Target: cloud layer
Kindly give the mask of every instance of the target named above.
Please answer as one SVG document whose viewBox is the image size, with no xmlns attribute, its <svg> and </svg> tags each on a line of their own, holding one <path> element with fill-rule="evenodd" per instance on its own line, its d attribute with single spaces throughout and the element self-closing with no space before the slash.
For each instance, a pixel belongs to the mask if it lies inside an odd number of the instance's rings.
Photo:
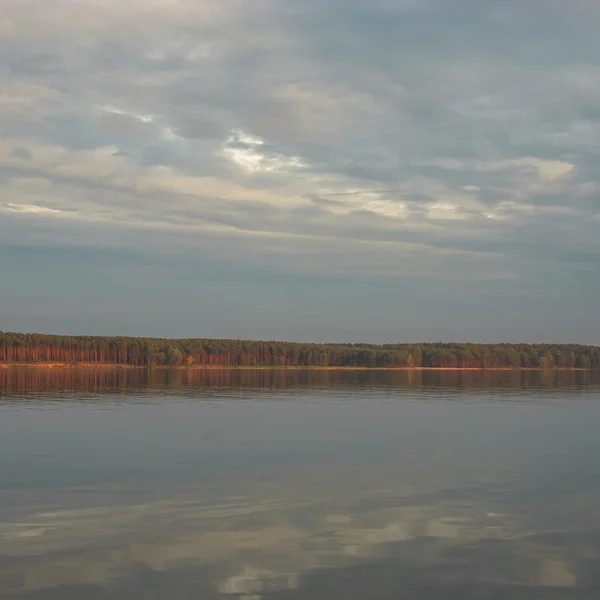
<svg viewBox="0 0 600 600">
<path fill-rule="evenodd" d="M 411 287 L 446 281 L 444 289 L 462 305 L 481 287 L 534 297 L 527 309 L 532 319 L 539 304 L 575 302 L 582 317 L 596 292 L 599 270 L 600 182 L 595 166 L 600 130 L 600 54 L 593 25 L 599 13 L 595 3 L 583 0 L 568 3 L 511 0 L 498 5 L 467 0 L 339 0 L 295 2 L 291 0 L 133 0 L 124 5 L 114 0 L 14 0 L 0 26 L 0 131 L 0 181 L 0 237 L 6 248 L 47 247 L 94 248 L 201 258 L 311 277 L 346 277 L 360 285 L 374 278 Z M 341 323 L 330 335 L 342 338 L 350 323 Z M 540 338 L 548 328 L 540 321 L 531 334 Z M 424 339 L 435 334 L 418 327 L 412 334 Z M 322 300 L 332 306 L 337 294 L 331 290 Z M 556 308 L 551 308 L 544 323 L 555 322 Z M 481 334 L 498 337 L 505 325 Z M 302 338 L 301 327 L 286 334 Z M 490 302 L 490 316 L 502 309 Z M 0 317 L 10 320 L 10 306 Z"/>
</svg>

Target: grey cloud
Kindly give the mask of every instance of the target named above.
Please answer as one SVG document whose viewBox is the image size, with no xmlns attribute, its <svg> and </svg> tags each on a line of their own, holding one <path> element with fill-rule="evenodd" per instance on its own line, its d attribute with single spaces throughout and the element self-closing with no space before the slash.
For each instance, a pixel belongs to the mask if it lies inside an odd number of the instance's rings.
<svg viewBox="0 0 600 600">
<path fill-rule="evenodd" d="M 106 130 L 112 134 L 111 136 L 114 140 L 114 135 L 124 135 L 128 136 L 133 135 L 137 136 L 142 135 L 147 135 L 149 127 L 143 123 L 127 115 L 113 114 L 100 114 L 97 118 L 97 124 L 100 129 Z"/>
<path fill-rule="evenodd" d="M 0 49 L 7 58 L 0 80 L 0 122 L 11 147 L 0 160 L 6 197 L 11 205 L 25 207 L 15 221 L 22 235 L 43 236 L 76 226 L 35 208 L 57 209 L 78 219 L 77 226 L 110 246 L 109 224 L 122 226 L 142 245 L 147 243 L 146 227 L 176 247 L 231 254 L 241 261 L 258 259 L 319 270 L 304 263 L 303 244 L 322 254 L 328 273 L 406 273 L 407 265 L 429 277 L 464 277 L 463 265 L 476 261 L 478 277 L 503 276 L 542 285 L 542 275 L 557 265 L 592 265 L 600 248 L 596 233 L 600 184 L 597 173 L 600 87 L 595 3 L 522 2 L 482 3 L 475 0 L 377 0 L 319 1 L 265 0 L 228 6 L 215 1 L 148 4 L 134 0 L 126 11 L 114 0 L 90 3 L 85 9 L 74 0 L 58 0 L 53 5 L 37 0 L 15 5 L 2 29 Z M 268 259 L 269 248 L 286 248 L 276 259 Z M 355 244 L 364 254 L 357 261 Z"/>
<path fill-rule="evenodd" d="M 11 156 L 26 161 L 31 161 L 33 160 L 33 156 L 30 151 L 24 148 L 16 147 L 18 148 L 14 148 L 11 152 Z"/>
<path fill-rule="evenodd" d="M 182 116 L 180 123 L 176 129 L 176 133 L 185 138 L 192 139 L 198 139 L 221 140 L 225 138 L 227 134 L 227 129 L 217 122 L 209 120 L 201 116 L 197 117 L 191 114 L 186 118 Z"/>
<path fill-rule="evenodd" d="M 148 146 L 143 149 L 141 155 L 140 164 L 144 166 L 169 165 L 173 165 L 173 156 L 168 148 L 157 146 Z"/>
</svg>

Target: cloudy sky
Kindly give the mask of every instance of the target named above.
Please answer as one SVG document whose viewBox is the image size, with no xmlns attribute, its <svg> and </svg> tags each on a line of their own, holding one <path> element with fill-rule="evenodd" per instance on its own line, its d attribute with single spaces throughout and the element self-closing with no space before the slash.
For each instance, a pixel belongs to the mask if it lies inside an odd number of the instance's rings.
<svg viewBox="0 0 600 600">
<path fill-rule="evenodd" d="M 480 341 L 570 341 L 600 343 L 600 172 L 600 45 L 596 42 L 600 3 L 592 0 L 127 0 L 7 0 L 0 25 L 0 329 L 68 333 L 359 341 L 475 340 Z"/>
</svg>

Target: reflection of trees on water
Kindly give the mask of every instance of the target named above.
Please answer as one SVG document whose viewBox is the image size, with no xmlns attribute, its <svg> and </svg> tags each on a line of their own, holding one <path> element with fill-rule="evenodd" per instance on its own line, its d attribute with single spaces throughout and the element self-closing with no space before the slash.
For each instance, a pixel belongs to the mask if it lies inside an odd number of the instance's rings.
<svg viewBox="0 0 600 600">
<path fill-rule="evenodd" d="M 174 391 L 193 393 L 221 392 L 230 390 L 267 391 L 302 389 L 326 390 L 347 387 L 357 391 L 407 389 L 414 391 L 433 389 L 486 391 L 503 390 L 510 391 L 561 388 L 581 391 L 590 386 L 600 386 L 600 372 L 575 371 L 460 371 L 402 370 L 396 371 L 280 369 L 203 369 L 187 368 L 165 369 L 93 368 L 45 368 L 13 367 L 0 369 L 0 395 L 52 392 L 61 396 L 68 396 L 74 393 L 105 393 L 158 394 Z"/>
</svg>

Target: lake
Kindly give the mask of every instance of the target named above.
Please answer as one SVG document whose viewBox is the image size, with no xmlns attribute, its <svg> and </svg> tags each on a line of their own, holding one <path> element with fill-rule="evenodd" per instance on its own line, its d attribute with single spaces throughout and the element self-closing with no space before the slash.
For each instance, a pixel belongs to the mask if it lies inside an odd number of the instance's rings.
<svg viewBox="0 0 600 600">
<path fill-rule="evenodd" d="M 0 598 L 39 600 L 185 600 L 468 599 L 600 599 L 600 374 L 584 372 L 495 372 L 252 370 L 170 370 L 0 368 Z"/>
</svg>

